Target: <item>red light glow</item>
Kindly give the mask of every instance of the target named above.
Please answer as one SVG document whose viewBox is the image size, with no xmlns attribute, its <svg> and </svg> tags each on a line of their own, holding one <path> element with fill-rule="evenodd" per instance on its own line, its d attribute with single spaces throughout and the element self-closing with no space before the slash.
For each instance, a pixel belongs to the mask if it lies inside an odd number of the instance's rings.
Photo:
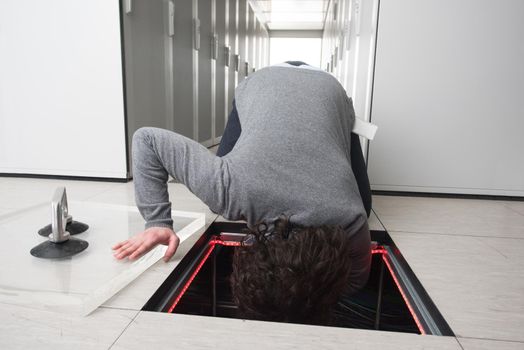
<svg viewBox="0 0 524 350">
<path fill-rule="evenodd" d="M 178 295 L 170 308 L 169 307 L 168 313 L 171 313 L 179 302 L 189 287 L 200 270 L 214 249 L 215 245 L 210 243 L 209 247 L 204 256 L 195 270 L 192 274 L 188 281 L 187 281 L 179 295 Z"/>
<path fill-rule="evenodd" d="M 225 246 L 241 246 L 241 242 L 235 241 L 224 241 L 218 238 L 214 238 L 208 243 L 215 245 L 217 244 Z"/>
<path fill-rule="evenodd" d="M 228 241 L 224 241 L 220 239 L 215 235 L 208 243 L 209 247 L 204 256 L 195 270 L 180 292 L 171 306 L 168 310 L 168 313 L 172 313 L 174 309 L 190 286 L 193 281 L 196 277 L 202 267 L 205 263 L 217 244 L 225 246 L 240 246 L 242 242 Z"/>
<path fill-rule="evenodd" d="M 378 249 L 372 249 L 372 254 L 387 254 L 387 251 L 385 249 L 381 248 L 376 248 Z"/>
<path fill-rule="evenodd" d="M 405 292 L 401 286 L 396 276 L 393 272 L 393 270 L 388 260 L 386 259 L 387 251 L 383 250 L 385 251 L 382 254 L 382 258 L 388 269 L 397 287 L 401 294 L 403 299 L 417 326 L 417 327 L 422 335 L 425 335 L 426 333 L 423 328 L 421 323 L 413 309 L 413 308 L 406 296 Z"/>
<path fill-rule="evenodd" d="M 241 242 L 235 241 L 225 241 L 216 236 L 214 236 L 208 243 L 209 247 L 204 256 L 191 276 L 182 289 L 182 290 L 169 309 L 167 313 L 172 313 L 175 308 L 205 263 L 217 244 L 225 246 L 241 246 Z M 380 247 L 372 250 L 372 254 L 381 254 L 382 258 L 388 269 L 399 291 L 421 334 L 426 334 L 419 319 L 414 311 L 412 306 L 407 298 L 405 293 L 393 271 L 392 267 L 386 257 L 388 253 L 385 249 Z"/>
</svg>

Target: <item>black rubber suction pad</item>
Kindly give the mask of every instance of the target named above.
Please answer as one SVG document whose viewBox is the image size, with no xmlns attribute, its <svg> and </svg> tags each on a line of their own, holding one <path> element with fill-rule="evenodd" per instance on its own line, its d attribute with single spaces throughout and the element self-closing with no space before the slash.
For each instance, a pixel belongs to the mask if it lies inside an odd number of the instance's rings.
<svg viewBox="0 0 524 350">
<path fill-rule="evenodd" d="M 54 243 L 50 241 L 46 241 L 31 249 L 30 253 L 34 256 L 39 258 L 50 259 L 57 259 L 69 257 L 79 253 L 86 249 L 89 245 L 87 241 L 82 240 L 75 238 L 71 238 L 64 242 L 58 243 Z"/>
<path fill-rule="evenodd" d="M 81 222 L 75 221 L 73 220 L 72 222 L 67 224 L 66 227 L 66 231 L 68 231 L 71 235 L 75 235 L 80 234 L 88 230 L 89 226 L 88 225 Z M 52 230 L 52 228 L 51 224 L 49 224 L 38 231 L 38 234 L 41 236 L 47 237 L 51 234 Z"/>
</svg>

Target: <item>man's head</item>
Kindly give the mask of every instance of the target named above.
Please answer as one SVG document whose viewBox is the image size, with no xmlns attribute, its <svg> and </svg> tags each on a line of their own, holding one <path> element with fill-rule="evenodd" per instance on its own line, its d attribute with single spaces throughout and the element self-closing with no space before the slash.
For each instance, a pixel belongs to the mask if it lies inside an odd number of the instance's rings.
<svg viewBox="0 0 524 350">
<path fill-rule="evenodd" d="M 276 222 L 273 232 L 267 232 L 263 225 L 252 233 L 255 237 L 253 245 L 237 248 L 234 257 L 231 282 L 234 301 L 238 305 L 241 316 L 252 319 L 272 321 L 324 324 L 329 322 L 332 309 L 343 291 L 347 288 L 351 262 L 349 256 L 350 245 L 347 233 L 338 227 L 294 228 L 290 229 L 289 220 L 282 218 Z"/>
</svg>

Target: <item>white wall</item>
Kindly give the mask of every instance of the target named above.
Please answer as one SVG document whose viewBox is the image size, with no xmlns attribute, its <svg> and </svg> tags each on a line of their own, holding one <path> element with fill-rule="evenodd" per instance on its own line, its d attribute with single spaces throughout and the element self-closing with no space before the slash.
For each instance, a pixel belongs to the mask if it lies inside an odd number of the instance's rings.
<svg viewBox="0 0 524 350">
<path fill-rule="evenodd" d="M 522 101 L 524 90 L 524 0 L 502 0 L 494 2 L 487 0 L 380 0 L 378 41 L 371 120 L 379 126 L 378 134 L 370 147 L 368 167 L 372 189 L 383 190 L 505 195 L 524 196 L 524 105 Z"/>
<path fill-rule="evenodd" d="M 119 0 L 49 0 L 45 1 L 33 0 L 1 0 L 0 5 L 0 173 L 19 173 L 120 178 L 126 178 L 126 162 L 119 9 Z"/>
</svg>

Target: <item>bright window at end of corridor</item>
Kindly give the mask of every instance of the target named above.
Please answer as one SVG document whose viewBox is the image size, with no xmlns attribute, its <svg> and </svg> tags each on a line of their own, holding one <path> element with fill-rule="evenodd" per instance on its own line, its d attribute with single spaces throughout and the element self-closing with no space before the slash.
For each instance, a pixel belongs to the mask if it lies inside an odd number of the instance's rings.
<svg viewBox="0 0 524 350">
<path fill-rule="evenodd" d="M 281 63 L 287 61 L 302 61 L 312 66 L 320 67 L 321 55 L 321 38 L 270 38 L 270 64 L 272 65 Z"/>
</svg>

